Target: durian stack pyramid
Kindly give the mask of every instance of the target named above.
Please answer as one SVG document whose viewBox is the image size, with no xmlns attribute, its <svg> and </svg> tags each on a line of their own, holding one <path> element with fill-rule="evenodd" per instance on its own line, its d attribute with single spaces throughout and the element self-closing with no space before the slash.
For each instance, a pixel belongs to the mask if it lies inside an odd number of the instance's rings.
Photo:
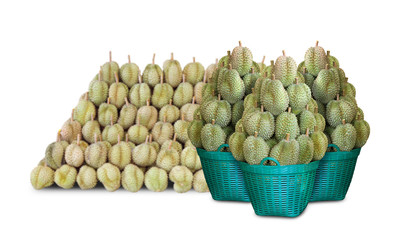
<svg viewBox="0 0 411 240">
<path fill-rule="evenodd" d="M 354 148 L 362 147 L 366 142 L 370 133 L 369 125 L 364 119 L 363 111 L 357 106 L 355 98 L 355 88 L 347 79 L 336 58 L 327 53 L 317 44 L 307 50 L 304 61 L 297 66 L 296 61 L 283 51 L 281 56 L 266 66 L 264 62 L 265 58 L 259 63 L 255 62 L 251 51 L 239 42 L 239 46 L 230 51 L 215 64 L 208 67 L 206 83 L 202 85 L 200 108 L 194 112 L 194 119 L 188 127 L 188 135 L 192 143 L 199 148 L 203 148 L 208 151 L 216 151 L 221 144 L 228 143 L 233 156 L 239 161 L 244 161 L 250 164 L 258 164 L 266 157 L 272 157 L 278 160 L 281 165 L 305 164 L 322 159 L 328 148 L 328 144 L 332 143 L 338 146 L 341 151 L 350 151 Z M 274 164 L 268 161 L 263 164 Z"/>
<path fill-rule="evenodd" d="M 137 192 L 144 186 L 152 191 L 161 192 L 167 188 L 170 180 L 176 192 L 183 193 L 193 188 L 198 192 L 207 192 L 208 189 L 196 149 L 189 139 L 187 129 L 201 101 L 201 95 L 198 90 L 204 83 L 205 70 L 202 64 L 194 60 L 182 69 L 180 64 L 173 56 L 163 64 L 163 68 L 156 64 L 154 55 L 151 63 L 141 72 L 139 67 L 128 58 L 128 62 L 121 66 L 112 60 L 110 51 L 110 59 L 100 67 L 99 72 L 89 85 L 88 92 L 82 95 L 70 118 L 63 125 L 57 136 L 57 140 L 47 147 L 44 158 L 31 173 L 31 183 L 36 190 L 56 184 L 62 188 L 68 189 L 74 187 L 76 183 L 82 189 L 93 189 L 100 181 L 107 191 L 115 191 L 121 187 L 131 192 Z"/>
</svg>

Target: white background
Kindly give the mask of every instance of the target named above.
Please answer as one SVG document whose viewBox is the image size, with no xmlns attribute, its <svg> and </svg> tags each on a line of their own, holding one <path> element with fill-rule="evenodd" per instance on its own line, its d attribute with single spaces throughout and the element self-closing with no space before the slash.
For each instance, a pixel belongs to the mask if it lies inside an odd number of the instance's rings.
<svg viewBox="0 0 411 240">
<path fill-rule="evenodd" d="M 0 8 L 0 26 L 1 118 L 0 145 L 1 151 L 0 180 L 0 239 L 144 239 L 235 239 L 346 239 L 350 237 L 372 239 L 409 239 L 410 195 L 410 129 L 409 125 L 411 88 L 410 69 L 410 7 L 399 1 L 390 1 L 384 4 L 374 1 L 339 2 L 334 4 L 326 1 L 300 3 L 287 1 L 166 1 L 162 2 L 150 1 L 100 1 L 96 2 L 72 1 L 38 1 L 1 1 Z M 206 66 L 237 45 L 238 40 L 251 49 L 257 62 L 266 54 L 267 61 L 280 55 L 283 49 L 298 62 L 302 61 L 306 49 L 319 40 L 321 45 L 339 59 L 341 66 L 357 90 L 357 101 L 364 111 L 372 130 L 370 139 L 360 155 L 352 185 L 345 201 L 310 204 L 299 218 L 257 217 L 249 203 L 214 202 L 208 193 L 202 194 L 192 191 L 179 195 L 172 190 L 156 194 L 145 190 L 134 194 L 121 190 L 111 193 L 101 188 L 89 191 L 53 189 L 37 191 L 32 188 L 29 179 L 30 171 L 43 156 L 46 146 L 54 140 L 57 132 L 102 64 L 107 61 L 109 49 L 113 51 L 113 59 L 121 65 L 126 62 L 128 53 L 142 70 L 156 52 L 159 65 L 173 52 L 183 66 L 194 57 Z"/>
</svg>

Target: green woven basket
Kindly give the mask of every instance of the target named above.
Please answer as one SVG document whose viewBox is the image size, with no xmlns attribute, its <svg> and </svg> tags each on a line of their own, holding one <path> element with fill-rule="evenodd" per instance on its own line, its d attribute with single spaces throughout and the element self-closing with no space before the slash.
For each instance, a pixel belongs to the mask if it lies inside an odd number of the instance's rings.
<svg viewBox="0 0 411 240">
<path fill-rule="evenodd" d="M 221 148 L 228 147 L 228 144 L 222 144 L 216 152 L 209 152 L 201 148 L 197 148 L 197 151 L 200 158 L 206 181 L 210 190 L 212 196 L 214 200 L 225 201 L 239 201 L 248 202 L 250 201 L 248 195 L 245 185 L 243 176 L 238 164 L 239 163 L 230 152 L 221 152 Z"/>
<path fill-rule="evenodd" d="M 263 159 L 259 165 L 250 165 L 243 162 L 239 162 L 245 181 L 252 205 L 256 214 L 264 216 L 279 216 L 294 217 L 298 216 L 303 212 L 307 205 L 312 193 L 316 169 L 318 169 L 319 161 L 312 162 L 308 164 L 290 165 L 280 166 L 279 162 L 273 158 L 268 157 Z M 273 161 L 278 165 L 274 166 L 262 165 L 268 160 Z"/>
<path fill-rule="evenodd" d="M 345 197 L 351 182 L 355 168 L 357 160 L 361 150 L 361 147 L 348 152 L 341 151 L 335 144 L 331 144 L 327 147 L 333 147 L 337 149 L 337 152 L 327 152 L 324 157 L 320 161 L 319 168 L 317 169 L 316 176 L 314 184 L 314 189 L 310 201 L 330 201 L 343 200 Z"/>
</svg>

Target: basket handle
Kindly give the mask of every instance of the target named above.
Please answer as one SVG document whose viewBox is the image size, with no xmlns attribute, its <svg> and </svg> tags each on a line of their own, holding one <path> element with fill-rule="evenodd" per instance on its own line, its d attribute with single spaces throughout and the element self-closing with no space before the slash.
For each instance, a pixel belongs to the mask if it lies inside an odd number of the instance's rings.
<svg viewBox="0 0 411 240">
<path fill-rule="evenodd" d="M 279 162 L 275 158 L 269 157 L 265 157 L 265 158 L 261 160 L 260 165 L 263 165 L 265 161 L 266 163 L 267 159 L 268 161 L 272 161 L 276 163 L 277 166 L 281 166 Z"/>
<path fill-rule="evenodd" d="M 334 144 L 330 144 L 329 143 L 328 148 L 333 147 L 337 149 L 337 152 L 340 152 L 340 148 L 338 146 Z"/>
<path fill-rule="evenodd" d="M 225 147 L 229 147 L 229 145 L 227 144 L 222 144 L 222 146 L 221 144 L 217 150 L 217 152 L 219 152 Z"/>
</svg>

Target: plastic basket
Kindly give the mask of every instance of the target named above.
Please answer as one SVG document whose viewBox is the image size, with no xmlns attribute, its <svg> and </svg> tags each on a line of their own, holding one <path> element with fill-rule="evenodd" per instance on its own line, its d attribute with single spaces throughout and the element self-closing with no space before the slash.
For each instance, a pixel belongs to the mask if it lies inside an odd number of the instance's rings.
<svg viewBox="0 0 411 240">
<path fill-rule="evenodd" d="M 310 201 L 330 201 L 343 200 L 345 197 L 351 182 L 355 168 L 357 160 L 361 150 L 361 148 L 355 149 L 349 152 L 340 151 L 337 145 L 331 144 L 327 147 L 333 147 L 337 149 L 337 152 L 327 152 L 324 157 L 320 161 L 319 168 L 317 169 L 316 176 L 314 184 L 314 189 Z"/>
<path fill-rule="evenodd" d="M 222 144 L 216 152 L 209 152 L 201 148 L 197 148 L 197 151 L 200 158 L 206 181 L 213 199 L 221 201 L 239 201 L 248 202 L 250 201 L 245 186 L 244 179 L 237 160 L 233 156 L 230 152 L 221 152 L 221 148 L 228 147 L 228 144 Z"/>
<path fill-rule="evenodd" d="M 252 205 L 256 214 L 264 216 L 279 216 L 294 217 L 298 216 L 303 212 L 307 205 L 312 193 L 316 169 L 318 168 L 319 161 L 312 162 L 308 164 L 290 165 L 281 166 L 276 159 L 268 157 L 263 159 L 259 165 L 252 165 L 242 162 L 239 163 L 244 176 L 245 181 Z M 267 166 L 262 164 L 268 160 L 274 161 L 277 165 L 275 166 Z"/>
</svg>

